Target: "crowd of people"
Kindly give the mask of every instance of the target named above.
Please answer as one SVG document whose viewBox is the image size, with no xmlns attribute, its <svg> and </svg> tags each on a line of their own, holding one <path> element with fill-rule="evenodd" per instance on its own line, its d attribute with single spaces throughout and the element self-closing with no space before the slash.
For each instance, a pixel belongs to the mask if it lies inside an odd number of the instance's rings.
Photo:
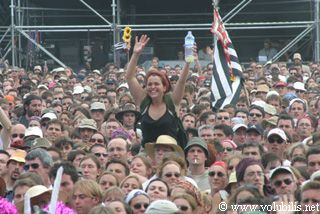
<svg viewBox="0 0 320 214">
<path fill-rule="evenodd" d="M 253 62 L 247 68 L 243 68 L 244 87 L 237 103 L 226 105 L 220 110 L 211 106 L 211 77 L 216 68 L 213 63 L 201 67 L 195 46 L 194 51 L 195 62 L 193 66 L 186 62 L 182 65 L 159 67 L 159 60 L 153 60 L 151 68 L 145 69 L 138 64 L 139 57 L 150 39 L 144 35 L 136 39 L 129 63 L 122 69 L 110 63 L 100 70 L 82 69 L 76 72 L 67 67 L 48 70 L 38 65 L 31 71 L 15 67 L 8 67 L 1 73 L 0 124 L 0 213 L 23 213 L 26 208 L 25 200 L 30 200 L 32 213 L 39 209 L 47 212 L 59 167 L 63 167 L 56 213 L 98 214 L 103 213 L 135 214 L 142 213 L 152 214 L 249 213 L 254 211 L 247 207 L 242 210 L 233 210 L 231 205 L 257 205 L 254 213 L 281 213 L 281 210 L 262 210 L 261 205 L 283 204 L 288 206 L 291 202 L 299 206 L 285 213 L 318 213 L 319 210 L 309 208 L 320 204 L 320 136 L 319 132 L 320 92 L 320 65 L 316 63 L 303 64 L 301 53 L 294 53 L 291 65 L 284 62 L 261 64 Z M 226 209 L 221 209 L 220 203 L 226 203 Z"/>
</svg>

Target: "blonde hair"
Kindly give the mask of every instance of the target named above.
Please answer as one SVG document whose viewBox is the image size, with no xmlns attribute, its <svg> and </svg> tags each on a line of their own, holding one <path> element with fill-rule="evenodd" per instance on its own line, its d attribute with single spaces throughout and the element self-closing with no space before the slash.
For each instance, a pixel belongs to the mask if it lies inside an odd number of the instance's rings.
<svg viewBox="0 0 320 214">
<path fill-rule="evenodd" d="M 103 193 L 103 197 L 102 200 L 105 201 L 107 197 L 112 196 L 116 197 L 119 201 L 123 201 L 124 197 L 125 197 L 125 193 L 121 190 L 122 189 L 116 186 L 113 186 L 111 187 Z"/>
<path fill-rule="evenodd" d="M 121 185 L 119 186 L 122 190 L 123 186 L 128 179 L 132 178 L 136 180 L 138 182 L 139 186 L 139 187 L 137 188 L 142 189 L 142 185 L 140 181 L 138 176 L 134 175 L 130 175 L 126 177 L 125 177 L 120 184 Z"/>
<path fill-rule="evenodd" d="M 174 202 L 174 200 L 179 199 L 184 199 L 188 202 L 192 209 L 193 212 L 196 209 L 197 205 L 197 203 L 195 199 L 192 195 L 186 193 L 184 194 L 178 194 L 173 196 L 171 201 Z"/>
<path fill-rule="evenodd" d="M 78 190 L 88 196 L 94 198 L 98 198 L 99 202 L 101 202 L 102 198 L 102 191 L 100 186 L 96 182 L 92 180 L 84 179 L 85 180 L 80 180 L 76 182 L 74 186 L 73 193 L 77 190 Z"/>
</svg>

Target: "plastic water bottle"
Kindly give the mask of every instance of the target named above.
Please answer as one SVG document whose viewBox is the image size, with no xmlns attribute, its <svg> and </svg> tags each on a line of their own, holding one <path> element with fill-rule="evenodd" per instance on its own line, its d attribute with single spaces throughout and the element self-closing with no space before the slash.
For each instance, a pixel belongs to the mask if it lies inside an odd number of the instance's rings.
<svg viewBox="0 0 320 214">
<path fill-rule="evenodd" d="M 193 36 L 191 31 L 188 31 L 188 33 L 185 38 L 185 42 L 184 46 L 185 48 L 185 61 L 189 63 L 192 63 L 194 60 L 193 52 L 193 48 L 195 41 L 195 37 Z"/>
</svg>

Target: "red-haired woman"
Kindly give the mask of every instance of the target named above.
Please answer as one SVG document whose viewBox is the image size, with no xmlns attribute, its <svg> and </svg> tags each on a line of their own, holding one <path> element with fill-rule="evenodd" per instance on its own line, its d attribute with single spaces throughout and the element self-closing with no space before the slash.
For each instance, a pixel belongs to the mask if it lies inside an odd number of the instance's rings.
<svg viewBox="0 0 320 214">
<path fill-rule="evenodd" d="M 145 80 L 145 89 L 140 85 L 136 77 L 136 68 L 138 60 L 149 40 L 149 39 L 146 35 L 142 35 L 140 38 L 136 37 L 132 56 L 128 65 L 126 77 L 129 87 L 130 92 L 134 99 L 137 106 L 140 106 L 144 99 L 148 99 L 148 103 L 150 103 L 142 114 L 140 122 L 143 136 L 142 145 L 144 148 L 144 144 L 148 142 L 155 142 L 158 136 L 163 135 L 169 135 L 177 139 L 177 124 L 176 119 L 169 111 L 169 109 L 164 100 L 166 96 L 170 96 L 175 106 L 177 113 L 179 104 L 183 97 L 185 85 L 189 70 L 189 63 L 185 63 L 185 64 L 176 85 L 175 89 L 169 94 L 171 87 L 170 82 L 166 74 L 157 70 L 154 68 L 147 73 Z M 194 50 L 195 54 L 196 50 Z"/>
</svg>

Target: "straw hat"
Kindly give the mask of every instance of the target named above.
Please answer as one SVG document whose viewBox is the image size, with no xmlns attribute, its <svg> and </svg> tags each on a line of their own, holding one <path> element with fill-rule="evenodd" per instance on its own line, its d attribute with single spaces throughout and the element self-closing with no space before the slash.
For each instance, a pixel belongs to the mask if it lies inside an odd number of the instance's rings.
<svg viewBox="0 0 320 214">
<path fill-rule="evenodd" d="M 26 194 L 29 194 L 30 198 L 31 206 L 40 205 L 44 203 L 48 203 L 50 202 L 52 190 L 51 190 L 46 187 L 42 185 L 35 185 L 27 190 Z M 58 200 L 64 202 L 64 203 L 68 201 L 68 193 L 60 191 L 59 193 Z M 23 201 L 16 203 L 16 206 L 19 211 L 19 213 L 23 213 L 24 207 L 24 201 Z"/>
<path fill-rule="evenodd" d="M 146 143 L 145 146 L 146 153 L 149 157 L 154 158 L 155 150 L 155 146 L 160 145 L 168 146 L 169 147 L 173 148 L 173 151 L 177 153 L 182 157 L 184 157 L 184 152 L 180 146 L 178 145 L 176 140 L 172 137 L 168 135 L 160 135 L 157 139 L 155 143 L 154 142 Z"/>
</svg>

